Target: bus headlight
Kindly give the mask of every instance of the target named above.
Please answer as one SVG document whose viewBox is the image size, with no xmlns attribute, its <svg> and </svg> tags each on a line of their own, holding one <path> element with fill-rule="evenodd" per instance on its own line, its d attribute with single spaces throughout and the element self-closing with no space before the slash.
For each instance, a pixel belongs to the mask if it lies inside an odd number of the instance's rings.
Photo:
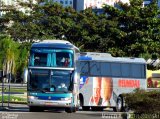
<svg viewBox="0 0 160 119">
<path fill-rule="evenodd" d="M 28 99 L 37 99 L 37 97 L 33 96 L 28 96 Z"/>
<path fill-rule="evenodd" d="M 71 100 L 71 97 L 67 98 L 61 98 L 62 101 L 67 101 Z"/>
</svg>

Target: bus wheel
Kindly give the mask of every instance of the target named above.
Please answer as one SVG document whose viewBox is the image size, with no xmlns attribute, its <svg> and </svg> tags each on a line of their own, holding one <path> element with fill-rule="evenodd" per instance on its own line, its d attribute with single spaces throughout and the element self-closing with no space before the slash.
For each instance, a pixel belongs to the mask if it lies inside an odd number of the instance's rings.
<svg viewBox="0 0 160 119">
<path fill-rule="evenodd" d="M 82 106 L 82 110 L 85 111 L 89 111 L 90 110 L 90 106 Z"/>
<path fill-rule="evenodd" d="M 67 108 L 66 107 L 65 112 L 70 113 L 72 113 L 72 109 L 71 108 Z"/>
<path fill-rule="evenodd" d="M 124 107 L 123 102 L 123 97 L 119 96 L 117 99 L 116 109 L 115 107 L 114 110 L 114 111 L 121 112 L 122 112 Z"/>
<path fill-rule="evenodd" d="M 29 106 L 29 112 L 36 112 L 36 108 L 32 106 Z"/>
<path fill-rule="evenodd" d="M 91 110 L 94 111 L 103 111 L 103 107 L 91 107 Z"/>
<path fill-rule="evenodd" d="M 75 107 L 71 107 L 73 108 L 67 108 L 66 107 L 65 112 L 70 113 L 78 111 L 77 110 L 77 108 Z"/>
<path fill-rule="evenodd" d="M 45 110 L 41 107 L 31 106 L 29 108 L 29 112 L 41 112 Z"/>
</svg>

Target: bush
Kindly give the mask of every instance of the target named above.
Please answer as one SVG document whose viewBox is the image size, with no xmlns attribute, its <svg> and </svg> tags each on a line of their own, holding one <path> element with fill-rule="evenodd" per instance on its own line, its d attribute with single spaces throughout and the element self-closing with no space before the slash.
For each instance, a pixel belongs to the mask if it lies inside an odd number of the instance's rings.
<svg viewBox="0 0 160 119">
<path fill-rule="evenodd" d="M 134 113 L 145 114 L 143 113 L 147 114 L 160 113 L 160 91 L 155 90 L 153 91 L 146 91 L 144 90 L 136 89 L 133 93 L 123 94 L 125 101 L 126 106 L 130 109 L 134 111 Z"/>
</svg>

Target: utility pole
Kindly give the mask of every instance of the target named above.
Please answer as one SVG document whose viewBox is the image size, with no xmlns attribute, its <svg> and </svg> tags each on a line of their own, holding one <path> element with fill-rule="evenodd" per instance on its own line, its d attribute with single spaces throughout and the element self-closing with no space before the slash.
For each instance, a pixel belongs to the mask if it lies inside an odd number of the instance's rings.
<svg viewBox="0 0 160 119">
<path fill-rule="evenodd" d="M 0 72 L 0 76 L 2 80 L 1 82 L 2 84 L 2 98 L 1 102 L 2 100 L 2 105 L 1 105 L 3 109 L 4 105 L 3 102 L 4 104 L 4 74 L 2 69 Z"/>
</svg>

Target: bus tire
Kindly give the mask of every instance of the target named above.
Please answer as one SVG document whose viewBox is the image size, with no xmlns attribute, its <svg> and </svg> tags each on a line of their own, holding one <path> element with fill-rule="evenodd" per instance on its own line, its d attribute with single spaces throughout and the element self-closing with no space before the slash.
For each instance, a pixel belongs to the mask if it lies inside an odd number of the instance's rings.
<svg viewBox="0 0 160 119">
<path fill-rule="evenodd" d="M 85 111 L 89 111 L 90 110 L 90 106 L 84 106 L 84 99 L 82 94 L 79 94 L 80 106 L 81 108 L 82 106 L 82 110 Z"/>
<path fill-rule="evenodd" d="M 124 103 L 122 95 L 121 97 L 120 95 L 117 99 L 116 108 L 113 108 L 113 110 L 119 112 L 123 112 L 124 110 Z"/>
<path fill-rule="evenodd" d="M 41 112 L 45 110 L 41 107 L 31 106 L 29 106 L 29 112 Z"/>
<path fill-rule="evenodd" d="M 82 94 L 79 94 L 79 102 L 81 107 L 82 107 L 84 103 L 83 99 L 84 101 L 83 96 Z"/>
<path fill-rule="evenodd" d="M 71 108 L 67 108 L 66 107 L 65 112 L 70 113 L 72 113 L 72 109 Z"/>
<path fill-rule="evenodd" d="M 94 111 L 103 111 L 103 107 L 91 107 L 91 110 Z"/>
<path fill-rule="evenodd" d="M 77 110 L 77 108 L 75 107 L 70 107 L 72 108 L 67 108 L 66 107 L 65 112 L 70 113 L 74 112 L 74 114 Z"/>
<path fill-rule="evenodd" d="M 82 106 L 82 110 L 85 111 L 89 111 L 90 110 L 90 106 Z"/>
<path fill-rule="evenodd" d="M 36 112 L 36 108 L 32 106 L 29 106 L 29 112 Z"/>
</svg>

